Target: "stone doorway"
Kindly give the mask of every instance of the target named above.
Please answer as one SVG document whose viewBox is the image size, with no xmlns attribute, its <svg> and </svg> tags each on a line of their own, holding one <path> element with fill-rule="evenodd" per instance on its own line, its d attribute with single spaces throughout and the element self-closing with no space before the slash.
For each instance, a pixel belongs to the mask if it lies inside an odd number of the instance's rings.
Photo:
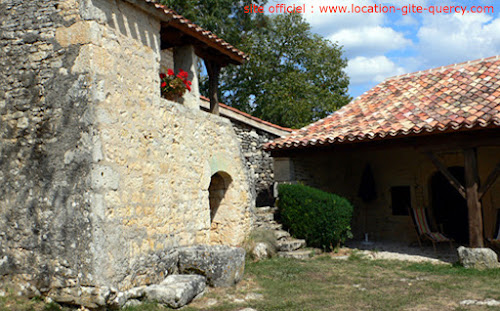
<svg viewBox="0 0 500 311">
<path fill-rule="evenodd" d="M 467 203 L 457 190 L 453 187 L 445 176 L 442 173 L 438 172 L 432 176 L 431 181 L 432 212 L 435 220 L 438 225 L 445 235 L 453 239 L 459 243 L 465 244 L 469 244 L 469 235 L 468 214 Z M 465 178 L 465 171 L 463 167 L 459 166 L 447 168 L 453 176 L 463 185 Z"/>
</svg>

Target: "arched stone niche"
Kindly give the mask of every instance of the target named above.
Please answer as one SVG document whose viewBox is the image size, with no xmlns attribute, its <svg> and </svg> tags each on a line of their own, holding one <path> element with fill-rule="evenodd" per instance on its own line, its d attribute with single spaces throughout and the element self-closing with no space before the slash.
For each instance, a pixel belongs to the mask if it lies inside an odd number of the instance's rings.
<svg viewBox="0 0 500 311">
<path fill-rule="evenodd" d="M 219 208 L 221 204 L 224 204 L 225 195 L 232 181 L 231 176 L 225 172 L 219 171 L 211 176 L 210 184 L 208 189 L 209 191 L 210 220 L 211 225 L 212 224 Z"/>
<path fill-rule="evenodd" d="M 250 230 L 251 223 L 250 212 L 250 204 L 251 196 L 243 165 L 234 159 L 220 154 L 215 154 L 209 162 L 210 170 L 210 180 L 207 186 L 209 203 L 207 207 L 210 211 L 210 223 L 209 238 L 210 244 L 236 246 L 241 244 Z"/>
</svg>

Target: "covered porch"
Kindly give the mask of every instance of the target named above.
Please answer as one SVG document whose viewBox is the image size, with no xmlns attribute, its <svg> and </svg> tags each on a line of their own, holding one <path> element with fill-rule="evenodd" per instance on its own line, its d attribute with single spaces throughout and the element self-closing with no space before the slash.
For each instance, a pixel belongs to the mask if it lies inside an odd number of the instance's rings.
<svg viewBox="0 0 500 311">
<path fill-rule="evenodd" d="M 482 130 L 475 132 L 453 133 L 410 137 L 397 140 L 381 140 L 362 143 L 315 148 L 314 153 L 309 148 L 283 152 L 273 151 L 276 167 L 275 171 L 277 181 L 300 181 L 315 187 L 344 196 L 353 202 L 355 209 L 352 229 L 356 240 L 364 240 L 367 236 L 369 241 L 387 241 L 417 243 L 417 231 L 411 216 L 411 209 L 425 209 L 430 227 L 454 240 L 456 245 L 483 247 L 497 232 L 497 216 L 500 205 L 500 183 L 496 182 L 500 167 L 500 134 L 491 130 Z"/>
<path fill-rule="evenodd" d="M 266 146 L 275 159 L 275 173 L 277 181 L 299 181 L 347 197 L 355 206 L 353 229 L 356 238 L 363 239 L 414 242 L 420 236 L 430 236 L 433 241 L 448 242 L 482 249 L 492 237 L 498 238 L 498 215 L 500 207 L 500 145 L 500 56 L 496 56 L 389 78 L 329 116 L 292 133 L 287 137 L 276 140 Z"/>
</svg>

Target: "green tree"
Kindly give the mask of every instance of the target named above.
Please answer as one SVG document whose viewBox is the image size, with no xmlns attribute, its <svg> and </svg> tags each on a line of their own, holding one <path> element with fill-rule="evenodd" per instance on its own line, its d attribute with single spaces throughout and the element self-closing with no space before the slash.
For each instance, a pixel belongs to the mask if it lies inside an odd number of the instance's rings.
<svg viewBox="0 0 500 311">
<path fill-rule="evenodd" d="M 161 0 L 161 3 L 166 5 L 202 27 L 211 31 L 233 45 L 238 47 L 245 36 L 249 35 L 260 28 L 265 27 L 266 17 L 262 14 L 246 14 L 243 9 L 245 6 L 256 5 L 265 5 L 268 0 L 171 0 Z"/>
<path fill-rule="evenodd" d="M 285 14 L 275 16 L 269 19 L 266 27 L 248 37 L 241 43 L 240 48 L 250 56 L 250 61 L 241 66 L 234 66 L 228 67 L 222 72 L 221 81 L 221 90 L 223 102 L 258 117 L 280 125 L 298 128 L 324 117 L 341 107 L 349 102 L 351 98 L 347 95 L 349 80 L 344 70 L 348 62 L 342 55 L 342 50 L 340 46 L 311 32 L 309 24 L 304 20 L 300 14 Z"/>
<path fill-rule="evenodd" d="M 265 5 L 268 0 L 244 0 L 240 1 L 222 0 L 162 0 L 163 3 L 239 48 L 250 56 L 250 60 L 240 66 L 227 66 L 221 72 L 219 96 L 222 102 L 258 117 L 283 126 L 298 128 L 324 117 L 349 102 L 351 98 L 347 95 L 349 80 L 344 70 L 347 64 L 340 46 L 311 32 L 311 27 L 300 14 L 285 14 L 271 17 L 263 14 L 246 14 L 242 8 L 246 5 Z M 201 76 L 201 93 L 207 95 L 208 85 L 206 76 Z"/>
</svg>

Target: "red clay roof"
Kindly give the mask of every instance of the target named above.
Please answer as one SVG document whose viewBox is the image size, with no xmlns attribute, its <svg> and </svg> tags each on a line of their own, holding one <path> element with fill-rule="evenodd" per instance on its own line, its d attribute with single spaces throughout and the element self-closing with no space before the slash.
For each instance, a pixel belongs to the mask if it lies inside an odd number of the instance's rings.
<svg viewBox="0 0 500 311">
<path fill-rule="evenodd" d="M 222 103 L 219 103 L 220 107 L 230 110 L 247 118 L 262 124 L 264 124 L 277 129 L 289 132 L 293 132 L 293 129 L 285 127 L 280 126 L 264 120 L 260 119 L 249 114 L 241 111 L 233 107 L 226 105 Z M 204 96 L 200 96 L 200 97 L 203 101 L 210 102 L 208 98 Z"/>
<path fill-rule="evenodd" d="M 178 14 L 173 10 L 156 2 L 156 0 L 144 0 L 144 1 L 153 5 L 159 10 L 163 11 L 170 19 L 171 17 L 170 25 L 177 28 L 207 44 L 216 48 L 223 53 L 229 56 L 237 62 L 242 63 L 249 58 L 246 54 L 217 36 L 210 31 L 204 29 Z"/>
<path fill-rule="evenodd" d="M 408 74 L 387 79 L 329 116 L 292 133 L 287 137 L 274 140 L 266 145 L 264 149 L 289 149 L 313 146 L 365 141 L 448 131 L 457 131 L 481 128 L 500 128 L 500 55 L 490 58 L 477 60 Z"/>
</svg>

